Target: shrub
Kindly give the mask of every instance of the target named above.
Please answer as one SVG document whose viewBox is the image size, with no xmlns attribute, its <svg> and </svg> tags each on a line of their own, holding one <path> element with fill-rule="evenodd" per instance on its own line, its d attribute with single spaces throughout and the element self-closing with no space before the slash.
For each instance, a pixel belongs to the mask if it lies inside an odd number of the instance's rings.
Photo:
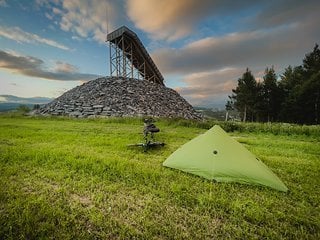
<svg viewBox="0 0 320 240">
<path fill-rule="evenodd" d="M 30 112 L 30 108 L 26 105 L 20 105 L 17 107 L 17 111 L 22 113 L 26 113 Z"/>
</svg>

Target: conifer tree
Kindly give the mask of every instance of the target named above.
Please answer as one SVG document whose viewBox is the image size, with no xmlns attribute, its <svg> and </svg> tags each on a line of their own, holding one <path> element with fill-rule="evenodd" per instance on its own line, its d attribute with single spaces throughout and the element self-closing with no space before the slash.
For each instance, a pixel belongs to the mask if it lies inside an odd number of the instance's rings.
<svg viewBox="0 0 320 240">
<path fill-rule="evenodd" d="M 254 113 L 256 112 L 255 111 L 254 107 L 257 95 L 257 83 L 254 77 L 249 69 L 247 68 L 245 73 L 243 74 L 241 78 L 238 79 L 238 85 L 235 90 L 234 88 L 232 91 L 233 93 L 231 97 L 234 103 L 234 107 L 239 111 L 242 118 L 242 121 L 246 121 L 250 118 L 252 122 L 255 118 Z"/>
</svg>

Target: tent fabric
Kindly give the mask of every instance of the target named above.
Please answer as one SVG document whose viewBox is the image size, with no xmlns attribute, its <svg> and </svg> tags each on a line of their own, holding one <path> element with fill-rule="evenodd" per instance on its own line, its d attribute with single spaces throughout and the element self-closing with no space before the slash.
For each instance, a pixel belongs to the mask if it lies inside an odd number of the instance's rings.
<svg viewBox="0 0 320 240">
<path fill-rule="evenodd" d="M 207 179 L 214 180 L 218 182 L 237 182 L 249 184 L 264 185 L 280 191 L 286 192 L 288 190 L 284 183 L 260 160 L 257 158 L 241 144 L 232 138 L 219 126 L 215 125 L 205 133 L 193 139 L 182 146 L 169 156 L 163 164 L 164 166 L 176 169 L 203 177 Z"/>
</svg>

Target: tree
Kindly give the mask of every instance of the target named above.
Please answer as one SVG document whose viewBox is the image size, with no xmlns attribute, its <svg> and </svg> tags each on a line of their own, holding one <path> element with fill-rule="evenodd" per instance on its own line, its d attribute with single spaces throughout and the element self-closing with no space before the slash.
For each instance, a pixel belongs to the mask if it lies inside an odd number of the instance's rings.
<svg viewBox="0 0 320 240">
<path fill-rule="evenodd" d="M 320 113 L 320 70 L 318 73 L 312 74 L 310 78 L 306 80 L 306 82 L 302 85 L 299 98 L 300 105 L 303 111 L 303 113 L 301 116 L 300 121 L 301 123 L 312 124 L 318 124 L 320 123 L 319 119 Z"/>
<path fill-rule="evenodd" d="M 39 110 L 40 108 L 40 104 L 36 104 L 33 106 L 33 110 Z"/>
<path fill-rule="evenodd" d="M 234 103 L 234 107 L 239 111 L 242 118 L 242 121 L 247 121 L 248 116 L 252 116 L 251 117 L 252 122 L 254 119 L 255 108 L 254 107 L 257 95 L 257 83 L 254 77 L 249 69 L 247 68 L 245 73 L 243 74 L 241 78 L 238 79 L 238 84 L 236 88 L 237 89 L 232 89 L 233 94 L 229 98 L 232 99 Z"/>
<path fill-rule="evenodd" d="M 319 46 L 320 45 L 316 44 L 312 52 L 307 54 L 303 60 L 303 69 L 304 67 L 306 77 L 309 78 L 313 75 L 316 74 L 318 74 L 320 70 L 320 51 Z"/>
<path fill-rule="evenodd" d="M 235 109 L 239 111 L 244 122 L 251 116 L 251 120 L 260 121 L 280 121 L 304 124 L 320 124 L 320 50 L 317 43 L 311 52 L 306 54 L 302 65 L 294 67 L 288 66 L 281 76 L 281 80 L 277 82 L 277 77 L 273 68 L 266 68 L 262 84 L 256 81 L 248 68 L 241 78 L 238 79 L 238 84 L 236 88 L 232 90 L 232 95 L 228 97 L 232 100 L 226 104 L 227 109 L 233 105 Z"/>
<path fill-rule="evenodd" d="M 229 117 L 229 111 L 235 110 L 234 109 L 234 104 L 232 99 L 229 95 L 229 99 L 231 100 L 228 100 L 225 106 L 226 112 L 225 122 L 226 121 L 228 121 Z"/>
<path fill-rule="evenodd" d="M 290 66 L 286 68 L 284 73 L 281 77 L 281 80 L 279 85 L 283 95 L 283 102 L 281 106 L 282 107 L 280 117 L 282 121 L 306 124 L 319 124 L 320 108 L 320 53 L 319 46 L 316 44 L 312 52 L 305 55 L 302 65 L 293 68 Z"/>
<path fill-rule="evenodd" d="M 301 106 L 303 107 L 304 113 L 302 121 L 309 124 L 319 124 L 320 108 L 320 50 L 318 44 L 316 44 L 312 52 L 306 55 L 303 61 L 303 69 L 304 81 L 301 87 L 301 95 L 300 93 Z"/>
<path fill-rule="evenodd" d="M 299 123 L 302 113 L 303 115 L 300 103 L 301 87 L 303 83 L 303 68 L 300 66 L 292 68 L 293 67 L 289 66 L 285 70 L 285 72 L 281 75 L 281 79 L 279 83 L 279 87 L 281 94 L 282 98 L 282 102 L 279 117 L 281 121 Z"/>
<path fill-rule="evenodd" d="M 264 99 L 263 92 L 263 84 L 261 82 L 257 82 L 256 91 L 256 98 L 254 106 L 255 111 L 256 121 L 260 122 L 261 121 L 265 121 L 265 105 L 263 99 Z"/>
<path fill-rule="evenodd" d="M 273 67 L 269 68 L 266 68 L 265 71 L 265 75 L 264 75 L 261 89 L 262 101 L 263 111 L 262 109 L 263 116 L 263 120 L 269 122 L 278 120 L 278 116 L 280 109 L 281 95 L 280 90 L 278 86 L 276 73 L 275 72 Z"/>
</svg>

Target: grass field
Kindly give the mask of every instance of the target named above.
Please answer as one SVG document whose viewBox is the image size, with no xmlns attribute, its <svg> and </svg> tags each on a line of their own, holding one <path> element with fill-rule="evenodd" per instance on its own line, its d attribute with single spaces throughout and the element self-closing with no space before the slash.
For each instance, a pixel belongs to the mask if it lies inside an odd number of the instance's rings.
<svg viewBox="0 0 320 240">
<path fill-rule="evenodd" d="M 257 156 L 279 176 L 289 189 L 287 193 L 280 192 L 264 187 L 232 183 L 215 183 L 193 175 L 162 167 L 162 162 L 180 146 L 196 136 L 206 131 L 213 123 L 196 123 L 188 121 L 159 120 L 157 124 L 161 130 L 156 139 L 168 143 L 164 148 L 152 150 L 145 153 L 140 149 L 130 149 L 126 145 L 141 141 L 141 119 L 115 119 L 83 120 L 52 118 L 35 118 L 16 116 L 0 115 L 0 239 L 207 239 L 320 239 L 320 196 L 319 191 L 320 169 L 320 126 L 296 126 L 281 124 L 244 124 L 221 123 L 222 127 Z"/>
</svg>

